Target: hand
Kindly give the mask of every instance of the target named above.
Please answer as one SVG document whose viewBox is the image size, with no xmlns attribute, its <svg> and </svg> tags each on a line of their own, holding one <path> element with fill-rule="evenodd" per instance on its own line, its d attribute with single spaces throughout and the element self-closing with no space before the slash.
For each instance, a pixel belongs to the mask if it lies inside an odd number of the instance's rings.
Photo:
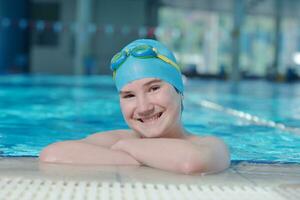
<svg viewBox="0 0 300 200">
<path fill-rule="evenodd" d="M 112 145 L 110 149 L 112 150 L 121 151 L 128 154 L 134 158 L 141 166 L 142 164 L 142 162 L 137 159 L 135 154 L 134 152 L 134 148 L 133 148 L 135 144 L 136 141 L 141 139 L 122 139 L 124 140 L 120 140 L 113 145 Z"/>
</svg>

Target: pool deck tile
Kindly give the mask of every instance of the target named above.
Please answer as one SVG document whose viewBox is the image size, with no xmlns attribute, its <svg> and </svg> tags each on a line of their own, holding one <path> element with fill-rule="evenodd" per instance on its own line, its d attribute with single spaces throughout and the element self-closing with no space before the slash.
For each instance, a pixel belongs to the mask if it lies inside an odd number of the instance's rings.
<svg viewBox="0 0 300 200">
<path fill-rule="evenodd" d="M 253 183 L 253 184 L 258 185 L 275 185 L 279 185 L 277 186 L 284 185 L 299 185 L 300 187 L 300 165 L 298 164 L 256 164 L 243 163 L 233 166 L 233 169 L 240 175 Z"/>
<path fill-rule="evenodd" d="M 7 177 L 12 178 L 17 177 L 62 180 L 73 180 L 86 181 L 90 180 L 102 182 L 118 182 L 122 183 L 135 182 L 150 183 L 173 184 L 177 185 L 182 184 L 212 185 L 227 186 L 243 185 L 248 186 L 275 186 L 300 188 L 300 165 L 280 165 L 252 164 L 246 163 L 234 164 L 228 169 L 220 173 L 214 174 L 210 174 L 184 175 L 155 169 L 147 167 L 115 166 L 82 166 L 40 163 L 37 158 L 1 158 L 0 160 L 0 177 Z"/>
</svg>

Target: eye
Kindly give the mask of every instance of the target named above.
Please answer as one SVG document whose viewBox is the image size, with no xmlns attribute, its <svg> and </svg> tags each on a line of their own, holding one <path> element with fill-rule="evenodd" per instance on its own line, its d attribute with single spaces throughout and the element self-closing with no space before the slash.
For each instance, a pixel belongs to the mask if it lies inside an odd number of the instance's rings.
<svg viewBox="0 0 300 200">
<path fill-rule="evenodd" d="M 153 85 L 155 86 L 151 86 L 149 90 L 151 92 L 155 91 L 160 89 L 161 86 L 157 85 Z"/>
<path fill-rule="evenodd" d="M 132 94 L 124 94 L 126 95 L 122 95 L 121 98 L 128 99 L 128 98 L 132 98 L 136 95 Z"/>
</svg>

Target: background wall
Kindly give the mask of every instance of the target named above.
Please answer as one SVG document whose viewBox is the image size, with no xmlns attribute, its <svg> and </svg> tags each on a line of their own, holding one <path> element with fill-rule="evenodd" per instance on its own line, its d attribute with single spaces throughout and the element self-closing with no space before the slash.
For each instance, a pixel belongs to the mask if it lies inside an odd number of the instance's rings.
<svg viewBox="0 0 300 200">
<path fill-rule="evenodd" d="M 88 24 L 82 28 L 84 32 L 80 40 L 84 42 L 88 43 L 82 59 L 87 71 L 91 71 L 91 73 L 109 73 L 109 58 L 122 46 L 128 42 L 139 37 L 138 32 L 131 30 L 142 26 L 151 25 L 156 26 L 157 22 L 157 15 L 148 11 L 157 9 L 147 4 L 148 0 L 124 0 L 120 1 L 100 0 L 95 1 L 90 1 L 91 9 L 87 15 L 90 15 Z M 46 73 L 75 74 L 75 67 L 74 59 L 76 52 L 76 33 L 78 33 L 78 23 L 76 23 L 76 13 L 77 9 L 76 1 L 72 0 L 36 0 L 31 2 L 31 6 L 42 4 L 49 8 L 46 3 L 57 5 L 57 11 L 58 15 L 56 19 L 50 17 L 41 20 L 54 21 L 59 21 L 64 26 L 64 30 L 52 35 L 57 37 L 55 44 L 41 44 L 31 43 L 30 60 L 32 61 L 31 72 L 36 73 Z M 43 15 L 44 11 L 40 10 L 40 15 Z"/>
<path fill-rule="evenodd" d="M 300 15 L 298 11 L 300 7 L 300 1 L 292 0 L 147 0 L 0 0 L 0 73 L 66 74 L 110 74 L 109 63 L 113 54 L 128 42 L 138 38 L 156 38 L 164 43 L 175 52 L 178 60 L 186 74 L 228 78 L 235 73 L 242 77 L 257 77 L 284 76 L 289 72 L 300 74 Z"/>
<path fill-rule="evenodd" d="M 0 33 L 0 73 L 25 72 L 29 71 L 28 55 L 29 51 L 28 30 L 20 29 L 19 28 L 17 32 L 12 26 L 12 25 L 17 22 L 17 19 L 28 18 L 29 14 L 29 6 L 27 0 L 19 0 L 17 8 L 14 1 L 4 0 L 0 0 L 0 16 L 3 16 L 1 20 Z"/>
</svg>

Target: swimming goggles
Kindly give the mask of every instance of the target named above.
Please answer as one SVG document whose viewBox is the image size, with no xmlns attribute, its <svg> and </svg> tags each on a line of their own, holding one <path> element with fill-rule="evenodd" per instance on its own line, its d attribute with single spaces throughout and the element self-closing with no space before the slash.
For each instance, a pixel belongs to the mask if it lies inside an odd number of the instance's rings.
<svg viewBox="0 0 300 200">
<path fill-rule="evenodd" d="M 179 65 L 177 64 L 173 61 L 165 56 L 158 53 L 156 48 L 153 47 L 149 45 L 139 45 L 135 47 L 129 50 L 130 49 L 124 49 L 126 50 L 120 52 L 113 56 L 113 57 L 111 60 L 111 68 L 113 71 L 113 78 L 115 78 L 116 73 L 117 69 L 121 66 L 130 55 L 134 57 L 143 59 L 152 58 L 158 58 L 167 63 L 171 65 L 176 68 L 179 72 L 181 71 Z"/>
</svg>

